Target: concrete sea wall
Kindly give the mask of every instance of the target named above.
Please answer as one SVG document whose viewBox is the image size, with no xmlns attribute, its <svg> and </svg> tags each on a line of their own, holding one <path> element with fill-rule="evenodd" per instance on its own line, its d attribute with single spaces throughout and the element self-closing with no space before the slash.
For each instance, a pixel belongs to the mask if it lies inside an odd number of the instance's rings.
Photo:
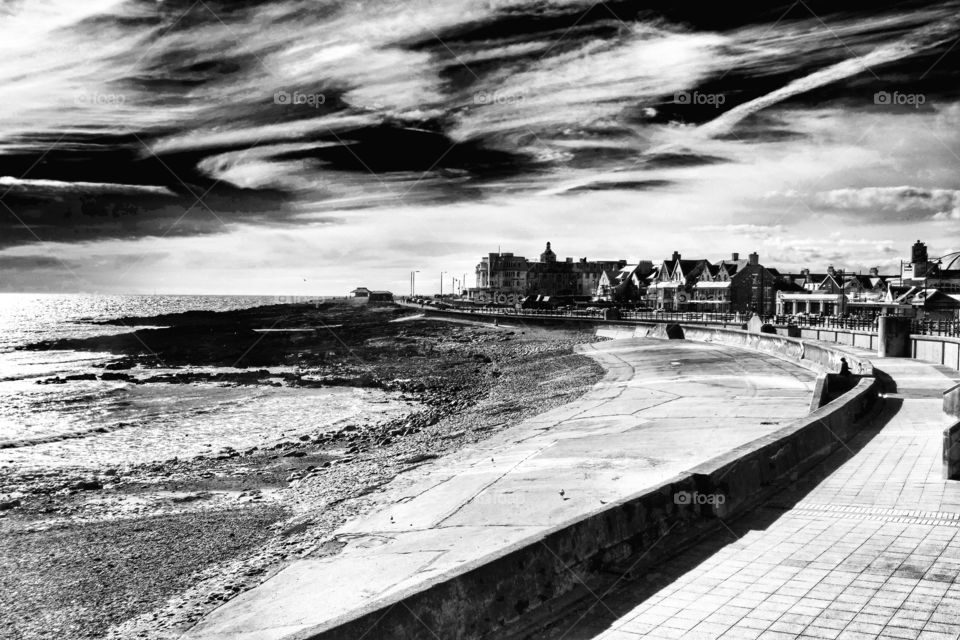
<svg viewBox="0 0 960 640">
<path fill-rule="evenodd" d="M 537 618 L 552 615 L 571 601 L 609 585 L 611 575 L 638 574 L 675 554 L 722 526 L 721 521 L 743 514 L 837 450 L 856 432 L 858 419 L 868 411 L 877 392 L 874 378 L 866 378 L 841 398 L 769 436 L 757 440 L 677 476 L 648 491 L 598 509 L 574 523 L 560 526 L 436 580 L 428 589 L 399 594 L 391 601 L 359 616 L 296 636 L 305 640 L 352 640 L 374 629 L 376 637 L 409 640 L 422 638 L 426 627 L 442 638 L 501 637 L 524 614 Z"/>
<path fill-rule="evenodd" d="M 871 362 L 854 352 L 837 345 L 830 345 L 800 338 L 792 338 L 775 334 L 750 333 L 742 330 L 686 324 L 680 324 L 685 339 L 707 342 L 714 342 L 752 349 L 787 359 L 807 368 L 823 373 L 832 373 L 839 372 L 841 368 L 841 359 L 845 359 L 851 372 L 858 375 L 873 376 L 873 368 Z M 653 324 L 602 327 L 597 330 L 597 336 L 612 338 L 643 337 L 660 337 L 658 325 Z"/>
<path fill-rule="evenodd" d="M 348 640 L 365 636 L 410 640 L 422 638 L 426 629 L 443 638 L 501 637 L 517 633 L 516 623 L 551 615 L 571 602 L 604 587 L 623 574 L 637 575 L 722 527 L 722 520 L 740 516 L 839 449 L 859 428 L 858 422 L 870 409 L 879 394 L 871 363 L 837 348 L 769 334 L 758 335 L 736 330 L 691 328 L 690 338 L 734 344 L 776 354 L 814 369 L 837 371 L 842 356 L 864 377 L 845 395 L 775 432 L 700 465 L 649 490 L 599 508 L 571 523 L 558 526 L 433 580 L 428 587 L 404 591 L 362 613 L 293 636 L 300 639 Z M 601 327 L 597 334 L 612 337 L 632 337 L 653 327 Z"/>
</svg>

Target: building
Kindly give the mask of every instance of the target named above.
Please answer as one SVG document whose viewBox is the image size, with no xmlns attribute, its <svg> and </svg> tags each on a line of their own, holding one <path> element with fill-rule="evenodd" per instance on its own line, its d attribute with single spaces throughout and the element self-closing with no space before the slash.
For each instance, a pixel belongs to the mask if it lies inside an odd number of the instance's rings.
<svg viewBox="0 0 960 640">
<path fill-rule="evenodd" d="M 778 293 L 777 313 L 783 315 L 809 314 L 814 315 L 849 315 L 870 318 L 880 315 L 895 315 L 903 305 L 891 297 L 890 283 L 893 277 L 880 274 L 877 267 L 871 268 L 867 275 L 836 270 L 831 264 L 823 274 L 812 274 L 809 269 L 802 270 L 800 274 L 786 274 L 783 278 L 785 285 Z"/>
<path fill-rule="evenodd" d="M 759 254 L 753 253 L 746 259 L 741 259 L 739 253 L 733 253 L 729 259 L 724 259 L 714 264 L 704 261 L 695 270 L 696 276 L 678 297 L 684 301 L 675 308 L 689 311 L 755 313 L 770 315 L 775 310 L 776 292 L 779 287 L 780 275 L 776 270 L 765 268 L 759 261 Z M 682 269 L 684 264 L 681 260 L 678 265 Z"/>
<path fill-rule="evenodd" d="M 585 258 L 575 260 L 569 257 L 561 261 L 552 250 L 551 243 L 547 241 L 545 251 L 539 255 L 539 261 L 531 261 L 522 256 L 517 256 L 512 253 L 491 253 L 482 258 L 476 269 L 476 286 L 467 290 L 468 298 L 478 302 L 505 304 L 516 304 L 522 302 L 523 298 L 534 295 L 547 296 L 580 296 L 591 297 L 595 295 L 605 271 L 618 271 L 626 266 L 626 260 L 590 261 Z"/>
<path fill-rule="evenodd" d="M 779 288 L 780 275 L 776 270 L 767 268 L 760 264 L 759 254 L 753 251 L 746 260 L 740 259 L 739 253 L 733 253 L 730 260 L 723 260 L 716 264 L 717 272 L 711 284 L 718 285 L 724 283 L 730 283 L 724 287 L 717 288 L 712 291 L 714 304 L 729 312 L 748 313 L 757 313 L 763 315 L 773 315 L 776 305 L 776 294 Z M 707 286 L 707 283 L 698 283 L 699 286 Z"/>
<path fill-rule="evenodd" d="M 653 263 L 645 260 L 633 265 L 626 265 L 617 270 L 610 269 L 603 271 L 594 297 L 599 301 L 630 303 L 644 300 L 649 286 L 653 278 L 655 270 Z"/>
<path fill-rule="evenodd" d="M 393 296 L 392 292 L 386 291 L 380 291 L 370 290 L 365 287 L 359 287 L 350 292 L 354 298 L 362 298 L 364 302 L 393 302 Z"/>
<path fill-rule="evenodd" d="M 774 310 L 779 277 L 778 272 L 766 268 L 759 263 L 759 254 L 753 253 L 746 259 L 740 259 L 738 252 L 714 264 L 704 259 L 683 259 L 680 253 L 674 252 L 671 258 L 663 261 L 657 271 L 657 277 L 647 290 L 647 300 L 651 306 L 671 311 L 730 312 L 772 314 Z"/>
<path fill-rule="evenodd" d="M 940 320 L 960 320 L 960 269 L 954 268 L 960 264 L 960 251 L 935 258 L 929 258 L 927 246 L 919 240 L 911 247 L 911 262 L 902 263 L 900 277 L 890 282 L 898 294 L 896 300 L 914 310 L 914 314 L 921 319 Z"/>
<path fill-rule="evenodd" d="M 656 277 L 651 283 L 647 290 L 646 299 L 648 304 L 653 307 L 670 311 L 679 310 L 687 310 L 692 299 L 692 293 L 695 283 L 700 280 L 705 270 L 709 272 L 711 263 L 704 259 L 683 259 L 679 252 L 674 251 L 671 257 L 662 261 L 658 267 Z"/>
<path fill-rule="evenodd" d="M 938 320 L 947 319 L 951 320 L 960 319 L 960 269 L 954 269 L 960 262 L 960 252 L 930 259 L 925 243 L 918 240 L 911 248 L 910 262 L 902 262 L 899 275 L 881 275 L 879 268 L 871 268 L 867 274 L 849 273 L 829 267 L 824 274 L 812 274 L 805 268 L 800 274 L 784 276 L 785 287 L 778 295 L 777 314 L 847 315 L 870 318 L 880 315 L 899 315 Z"/>
</svg>

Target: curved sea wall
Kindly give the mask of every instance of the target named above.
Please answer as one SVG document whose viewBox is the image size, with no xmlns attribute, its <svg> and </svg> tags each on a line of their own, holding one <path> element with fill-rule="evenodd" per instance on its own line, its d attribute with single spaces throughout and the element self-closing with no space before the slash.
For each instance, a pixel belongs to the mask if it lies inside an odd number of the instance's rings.
<svg viewBox="0 0 960 640">
<path fill-rule="evenodd" d="M 733 329 L 680 323 L 684 339 L 706 342 L 713 342 L 752 349 L 790 360 L 807 368 L 822 373 L 835 373 L 841 370 L 841 360 L 845 359 L 852 374 L 873 376 L 873 367 L 869 360 L 854 352 L 843 347 L 800 338 L 792 338 L 776 334 L 756 333 Z M 598 336 L 611 338 L 646 337 L 665 337 L 663 324 L 649 324 L 599 327 L 596 332 Z"/>
<path fill-rule="evenodd" d="M 831 403 L 777 431 L 699 465 L 652 488 L 594 510 L 577 520 L 538 534 L 442 576 L 425 589 L 412 588 L 360 613 L 296 635 L 297 640 L 353 640 L 366 634 L 397 640 L 419 640 L 426 626 L 441 638 L 481 639 L 495 637 L 521 637 L 541 620 L 562 612 L 570 604 L 613 587 L 626 566 L 634 579 L 724 527 L 723 521 L 743 515 L 843 447 L 859 431 L 878 394 L 877 379 L 864 376 L 853 389 Z M 710 501 L 691 500 L 689 496 L 709 496 Z"/>
<path fill-rule="evenodd" d="M 840 449 L 863 427 L 880 390 L 870 362 L 841 348 L 769 334 L 752 334 L 744 331 L 681 326 L 689 339 L 737 345 L 773 354 L 820 371 L 838 371 L 841 358 L 846 358 L 852 372 L 863 376 L 850 391 L 779 430 L 701 464 L 653 488 L 586 513 L 579 519 L 533 536 L 443 576 L 425 588 L 413 588 L 358 614 L 297 635 L 299 639 L 351 640 L 372 631 L 376 636 L 402 639 L 422 638 L 425 626 L 441 637 L 465 638 L 516 637 L 537 620 L 556 614 L 573 602 L 609 587 L 627 566 L 633 576 L 639 575 L 721 528 L 724 520 L 741 516 Z M 598 335 L 615 338 L 646 337 L 655 326 L 593 326 Z M 688 499 L 699 494 L 715 498 L 706 502 Z"/>
</svg>

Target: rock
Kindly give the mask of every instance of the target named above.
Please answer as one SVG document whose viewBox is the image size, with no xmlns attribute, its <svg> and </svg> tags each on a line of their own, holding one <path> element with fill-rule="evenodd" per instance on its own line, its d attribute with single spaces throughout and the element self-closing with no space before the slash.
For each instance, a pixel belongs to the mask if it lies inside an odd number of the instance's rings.
<svg viewBox="0 0 960 640">
<path fill-rule="evenodd" d="M 304 457 L 308 454 L 302 451 L 291 451 L 291 452 L 284 453 L 282 457 Z"/>
<path fill-rule="evenodd" d="M 5 511 L 13 509 L 17 507 L 21 506 L 21 500 L 17 499 L 11 499 L 13 500 L 0 501 L 0 511 Z"/>
<path fill-rule="evenodd" d="M 73 485 L 72 489 L 79 491 L 83 491 L 100 490 L 103 488 L 103 484 L 98 480 L 92 479 L 90 480 L 84 480 L 80 481 Z"/>
<path fill-rule="evenodd" d="M 422 454 L 418 454 L 406 457 L 401 459 L 401 462 L 408 464 L 418 463 L 440 457 L 436 454 L 424 453 Z"/>
<path fill-rule="evenodd" d="M 137 379 L 130 375 L 125 373 L 118 373 L 108 372 L 100 375 L 100 380 L 105 381 L 114 381 L 137 382 Z"/>
</svg>

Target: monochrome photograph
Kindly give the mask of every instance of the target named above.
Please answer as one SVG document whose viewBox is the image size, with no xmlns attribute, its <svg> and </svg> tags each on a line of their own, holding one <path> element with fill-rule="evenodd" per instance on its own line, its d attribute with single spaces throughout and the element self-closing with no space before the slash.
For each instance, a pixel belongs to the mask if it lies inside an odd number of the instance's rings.
<svg viewBox="0 0 960 640">
<path fill-rule="evenodd" d="M 960 640 L 960 1 L 779 0 L 763 3 L 551 0 L 0 0 L 0 640 Z"/>
</svg>

